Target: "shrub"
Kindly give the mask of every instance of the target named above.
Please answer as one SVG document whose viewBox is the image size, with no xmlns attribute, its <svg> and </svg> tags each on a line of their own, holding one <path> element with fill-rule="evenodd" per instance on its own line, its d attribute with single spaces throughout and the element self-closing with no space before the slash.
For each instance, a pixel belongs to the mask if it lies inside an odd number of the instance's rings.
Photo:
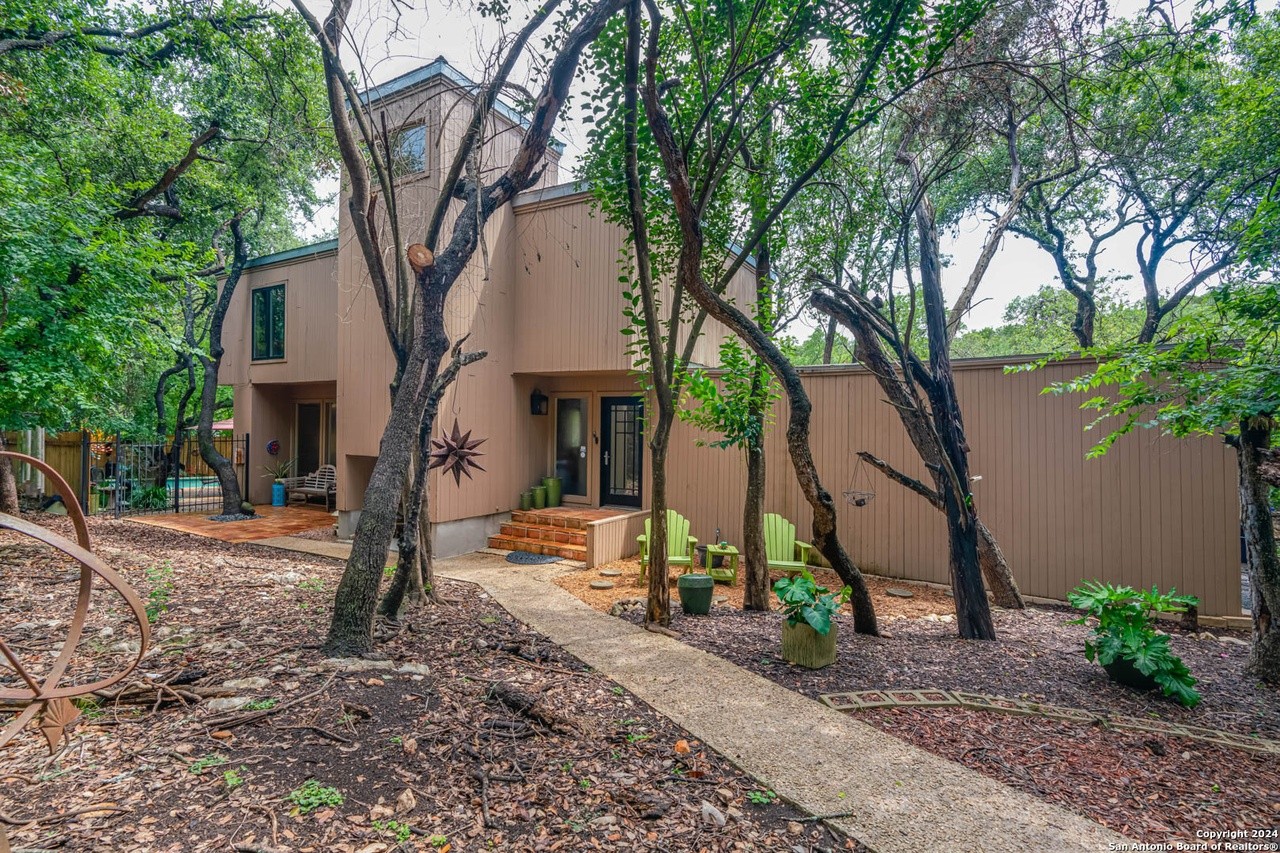
<svg viewBox="0 0 1280 853">
<path fill-rule="evenodd" d="M 850 587 L 844 586 L 838 595 L 830 593 L 826 587 L 817 585 L 815 578 L 808 570 L 802 570 L 798 576 L 778 579 L 772 587 L 780 602 L 788 624 L 794 626 L 804 621 L 818 633 L 825 636 L 830 630 L 832 618 L 851 595 Z"/>
<path fill-rule="evenodd" d="M 1087 624 L 1091 617 L 1098 621 L 1085 647 L 1086 658 L 1105 667 L 1120 659 L 1128 661 L 1141 673 L 1152 678 L 1165 694 L 1187 707 L 1193 707 L 1200 702 L 1200 695 L 1194 688 L 1196 681 L 1182 660 L 1170 651 L 1168 635 L 1155 631 L 1156 612 L 1180 613 L 1200 602 L 1195 596 L 1177 595 L 1175 588 L 1162 595 L 1155 586 L 1149 591 L 1091 581 L 1080 585 L 1067 596 L 1070 604 L 1087 612 L 1069 624 Z"/>
<path fill-rule="evenodd" d="M 147 510 L 164 509 L 169 505 L 169 494 L 166 485 L 153 485 L 137 486 L 131 491 L 129 502 L 130 508 Z"/>
</svg>

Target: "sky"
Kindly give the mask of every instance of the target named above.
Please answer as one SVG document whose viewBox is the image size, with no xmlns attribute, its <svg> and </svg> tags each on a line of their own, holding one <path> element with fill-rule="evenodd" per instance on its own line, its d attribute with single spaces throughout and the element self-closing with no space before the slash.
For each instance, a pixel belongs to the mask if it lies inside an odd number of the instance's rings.
<svg viewBox="0 0 1280 853">
<path fill-rule="evenodd" d="M 359 55 L 366 67 L 359 75 L 362 83 L 380 83 L 443 56 L 456 68 L 474 79 L 483 79 L 489 53 L 511 30 L 475 13 L 473 3 L 457 0 L 423 6 L 423 0 L 410 0 L 409 6 L 388 0 L 355 0 L 351 23 L 356 45 L 343 45 L 344 61 L 350 69 Z M 1036 291 L 1041 286 L 1058 284 L 1051 257 L 1029 241 L 1011 234 L 1005 239 L 978 291 L 976 303 L 965 322 L 969 329 L 1000 325 L 1010 299 Z M 943 284 L 949 298 L 954 300 L 974 265 L 986 233 L 986 223 L 973 216 L 953 233 L 944 234 L 942 248 L 949 261 Z M 1135 228 L 1113 240 L 1101 259 L 1103 273 L 1130 278 L 1118 286 L 1121 293 L 1139 297 L 1134 250 L 1139 234 Z M 567 145 L 560 167 L 563 179 L 569 180 L 586 146 L 586 126 L 562 116 L 555 135 Z M 301 224 L 307 238 L 335 231 L 337 214 L 335 201 L 321 211 L 313 222 Z M 516 28 L 527 19 L 529 4 L 512 0 L 512 19 Z M 512 79 L 533 89 L 541 82 L 531 78 L 527 62 L 513 75 Z M 1136 0 L 1113 2 L 1113 14 L 1125 14 L 1146 6 Z M 329 3 L 306 0 L 309 9 L 323 20 Z M 803 337 L 812 323 L 791 330 L 791 334 Z M 319 188 L 326 193 L 336 193 L 336 180 Z M 570 107 L 567 118 L 574 119 L 579 111 Z"/>
</svg>

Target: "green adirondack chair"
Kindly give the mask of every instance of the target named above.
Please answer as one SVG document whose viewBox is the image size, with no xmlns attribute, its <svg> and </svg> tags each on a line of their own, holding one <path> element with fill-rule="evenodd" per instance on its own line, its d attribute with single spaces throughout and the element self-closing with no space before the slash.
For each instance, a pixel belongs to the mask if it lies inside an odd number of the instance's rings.
<svg viewBox="0 0 1280 853">
<path fill-rule="evenodd" d="M 692 568 L 695 557 L 695 550 L 698 540 L 689 535 L 690 522 L 673 509 L 667 509 L 668 542 L 668 565 L 673 566 L 680 566 L 687 569 Z M 637 535 L 640 551 L 640 581 L 644 581 L 649 558 L 648 551 L 648 538 L 651 531 L 651 519 L 645 518 L 645 534 Z"/>
<path fill-rule="evenodd" d="M 796 539 L 796 526 L 783 516 L 773 513 L 768 513 L 763 517 L 767 564 L 770 569 L 778 569 L 795 575 L 805 568 L 811 548 L 811 544 Z"/>
</svg>

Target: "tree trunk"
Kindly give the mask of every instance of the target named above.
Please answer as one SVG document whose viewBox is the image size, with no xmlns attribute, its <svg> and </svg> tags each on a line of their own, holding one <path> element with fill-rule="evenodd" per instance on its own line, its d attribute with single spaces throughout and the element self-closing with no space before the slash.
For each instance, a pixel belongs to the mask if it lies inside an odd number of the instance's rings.
<svg viewBox="0 0 1280 853">
<path fill-rule="evenodd" d="M 828 320 L 825 332 L 822 360 L 823 365 L 832 365 L 834 344 L 837 327 L 837 323 L 835 318 L 831 316 Z"/>
<path fill-rule="evenodd" d="M 1001 549 L 992 533 L 977 515 L 975 510 L 975 516 L 977 527 L 977 539 L 978 558 L 984 580 L 991 592 L 994 603 L 998 606 L 1007 609 L 1025 610 L 1026 605 L 1016 581 Z"/>
<path fill-rule="evenodd" d="M 398 543 L 397 562 L 393 577 L 378 606 L 378 614 L 385 618 L 395 620 L 399 618 L 405 607 L 420 603 L 422 589 L 419 563 L 420 521 L 425 508 L 428 455 L 420 444 L 411 455 L 410 466 L 414 474 L 403 491 L 401 503 L 404 519 Z"/>
<path fill-rule="evenodd" d="M 364 654 L 373 648 L 372 627 L 380 583 L 390 543 L 393 537 L 404 483 L 422 419 L 418 415 L 424 376 L 434 376 L 447 348 L 447 339 L 443 339 L 443 317 L 433 317 L 429 309 L 423 313 L 428 320 L 437 320 L 439 338 L 413 346 L 381 440 L 379 451 L 363 500 L 363 507 L 344 574 L 335 595 L 334 609 L 327 637 L 321 649 L 329 656 L 344 656 Z"/>
<path fill-rule="evenodd" d="M 10 459 L 0 459 L 0 512 L 12 515 L 18 515 L 20 508 L 16 480 L 12 463 Z M 0 452 L 7 449 L 3 432 L 0 432 Z"/>
<path fill-rule="evenodd" d="M 204 369 L 204 388 L 202 392 L 202 412 L 197 432 L 197 441 L 202 460 L 216 473 L 222 493 L 222 514 L 228 516 L 241 515 L 243 501 L 234 464 L 218 451 L 214 443 L 212 429 L 213 412 L 216 400 L 217 380 L 220 358 L 209 358 L 201 356 Z"/>
<path fill-rule="evenodd" d="M 666 464 L 673 413 L 664 411 L 660 402 L 658 420 L 653 437 L 650 442 L 653 481 L 648 548 L 648 580 L 646 622 L 666 626 L 671 622 L 668 551 L 669 532 L 667 526 Z"/>
<path fill-rule="evenodd" d="M 1280 684 L 1280 597 L 1280 558 L 1269 503 L 1269 487 L 1260 475 L 1259 467 L 1271 444 L 1272 426 L 1268 419 L 1259 417 L 1241 423 L 1239 437 L 1236 443 L 1240 472 L 1240 496 L 1243 526 L 1246 544 L 1247 567 L 1252 593 L 1252 616 L 1253 630 L 1252 645 L 1246 671 L 1255 677 L 1272 684 Z"/>
<path fill-rule="evenodd" d="M 747 465 L 747 480 L 744 498 L 743 529 L 744 610 L 767 611 L 771 609 L 770 595 L 771 591 L 763 529 L 763 510 L 766 479 L 766 465 L 763 441 L 751 441 L 746 449 Z M 751 415 L 762 435 L 764 423 L 763 406 L 757 411 L 752 411 Z"/>
<path fill-rule="evenodd" d="M 925 387 L 943 460 L 937 472 L 948 529 L 948 551 L 958 630 L 961 637 L 968 639 L 995 640 L 995 632 L 983 583 L 977 545 L 978 520 L 973 507 L 967 456 L 968 452 L 947 344 L 947 315 L 941 281 L 941 260 L 935 214 L 928 197 L 922 193 L 917 201 L 915 214 L 920 246 L 920 279 L 926 318 L 931 382 Z M 918 172 L 914 182 L 919 186 Z"/>
<path fill-rule="evenodd" d="M 238 216 L 229 223 L 234 242 L 234 258 L 227 278 L 218 296 L 210 317 L 208 354 L 199 356 L 203 374 L 200 412 L 197 431 L 197 441 L 202 460 L 216 473 L 222 492 L 222 514 L 230 516 L 241 514 L 242 496 L 234 465 L 216 449 L 213 440 L 212 428 L 215 412 L 219 370 L 224 351 L 222 340 L 223 323 L 243 270 L 248 261 L 248 245 L 243 235 L 240 220 Z"/>
<path fill-rule="evenodd" d="M 815 292 L 809 299 L 813 306 L 846 326 L 854 337 L 857 359 L 869 369 L 897 414 L 917 453 L 932 475 L 933 488 L 912 480 L 874 457 L 866 456 L 876 468 L 920 494 L 934 507 L 945 514 L 941 493 L 946 484 L 942 478 L 942 450 L 937 433 L 930 425 L 930 414 L 907 386 L 898 367 L 889 360 L 878 334 L 863 317 L 850 297 L 837 298 L 838 294 Z M 978 519 L 978 557 L 981 571 L 997 605 L 1009 609 L 1025 609 L 1025 602 L 1005 558 L 992 532 Z M 970 496 L 970 508 L 977 519 L 976 505 Z"/>
</svg>

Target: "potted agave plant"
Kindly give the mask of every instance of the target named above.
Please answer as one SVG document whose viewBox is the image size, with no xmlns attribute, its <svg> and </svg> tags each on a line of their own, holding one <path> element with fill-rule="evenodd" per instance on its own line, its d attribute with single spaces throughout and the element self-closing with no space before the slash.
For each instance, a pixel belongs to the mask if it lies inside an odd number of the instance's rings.
<svg viewBox="0 0 1280 853">
<path fill-rule="evenodd" d="M 264 471 L 263 477 L 273 480 L 272 491 L 272 507 L 283 507 L 286 502 L 286 488 L 285 481 L 291 477 L 296 460 L 291 458 L 286 460 L 276 460 L 262 467 Z"/>
<path fill-rule="evenodd" d="M 781 603 L 785 620 L 782 631 L 782 655 L 788 662 L 816 670 L 835 662 L 838 627 L 833 618 L 843 604 L 850 599 L 851 588 L 846 586 L 837 594 L 830 592 L 826 587 L 818 585 L 813 575 L 807 570 L 802 570 L 798 575 L 780 579 L 774 583 L 773 588 Z"/>
</svg>

